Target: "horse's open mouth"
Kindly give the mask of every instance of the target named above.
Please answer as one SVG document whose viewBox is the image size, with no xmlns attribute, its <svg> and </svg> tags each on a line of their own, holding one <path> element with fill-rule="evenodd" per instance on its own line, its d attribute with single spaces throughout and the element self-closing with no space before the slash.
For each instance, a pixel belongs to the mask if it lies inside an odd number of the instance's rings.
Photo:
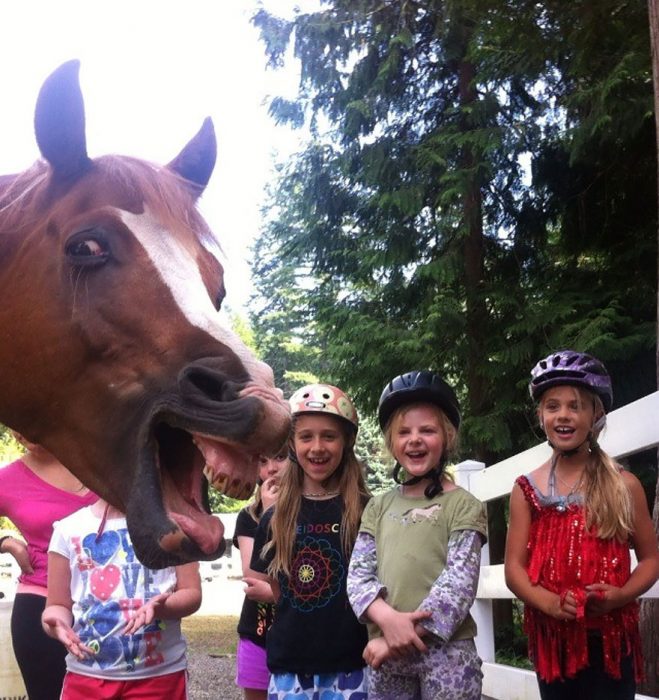
<svg viewBox="0 0 659 700">
<path fill-rule="evenodd" d="M 157 461 L 160 471 L 164 505 L 168 516 L 206 557 L 216 557 L 222 553 L 224 527 L 218 518 L 210 514 L 207 489 L 209 483 L 220 492 L 233 498 L 248 499 L 255 485 L 257 473 L 257 458 L 236 447 L 209 436 L 189 432 L 160 423 L 153 432 L 157 443 Z M 167 536 L 160 541 L 163 549 L 177 549 L 180 543 L 174 535 L 169 543 Z"/>
</svg>

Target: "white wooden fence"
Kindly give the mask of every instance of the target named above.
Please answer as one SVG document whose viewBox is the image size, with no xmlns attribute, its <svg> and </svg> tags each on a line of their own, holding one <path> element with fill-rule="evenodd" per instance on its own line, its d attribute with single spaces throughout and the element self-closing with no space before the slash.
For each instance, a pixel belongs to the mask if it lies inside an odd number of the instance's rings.
<svg viewBox="0 0 659 700">
<path fill-rule="evenodd" d="M 497 700 L 539 700 L 536 678 L 532 672 L 495 663 L 494 634 L 492 615 L 492 599 L 515 598 L 505 584 L 503 565 L 489 565 L 489 552 L 486 544 L 483 551 L 481 572 L 476 600 L 471 612 L 478 625 L 477 648 L 483 661 L 483 694 Z M 607 418 L 607 427 L 600 440 L 603 448 L 613 457 L 621 458 L 659 445 L 659 393 L 658 391 L 610 413 Z M 546 442 L 487 468 L 483 463 L 472 461 L 461 462 L 455 469 L 456 482 L 468 490 L 484 503 L 509 494 L 516 478 L 520 475 L 530 472 L 548 458 L 550 450 Z M 659 582 L 642 597 L 659 599 Z M 652 700 L 648 696 L 636 695 L 637 700 Z"/>
</svg>

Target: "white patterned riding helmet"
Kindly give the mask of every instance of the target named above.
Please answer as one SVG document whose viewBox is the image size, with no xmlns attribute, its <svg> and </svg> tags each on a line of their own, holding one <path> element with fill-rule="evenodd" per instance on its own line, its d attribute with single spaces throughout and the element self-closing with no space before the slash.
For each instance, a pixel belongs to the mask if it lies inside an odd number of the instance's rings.
<svg viewBox="0 0 659 700">
<path fill-rule="evenodd" d="M 359 421 L 357 412 L 351 400 L 343 391 L 336 387 L 328 384 L 311 384 L 303 387 L 294 392 L 289 401 L 293 416 L 312 413 L 322 413 L 336 416 L 350 423 L 356 433 L 357 433 Z"/>
</svg>

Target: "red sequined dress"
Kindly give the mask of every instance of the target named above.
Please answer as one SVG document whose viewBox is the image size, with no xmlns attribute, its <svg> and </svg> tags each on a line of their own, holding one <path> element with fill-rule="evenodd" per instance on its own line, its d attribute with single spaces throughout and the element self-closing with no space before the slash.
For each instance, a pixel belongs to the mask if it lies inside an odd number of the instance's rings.
<svg viewBox="0 0 659 700">
<path fill-rule="evenodd" d="M 516 480 L 530 506 L 532 517 L 529 538 L 527 571 L 532 585 L 539 585 L 559 595 L 571 590 L 577 600 L 577 619 L 572 621 L 558 620 L 529 605 L 525 605 L 524 622 L 529 644 L 529 655 L 540 678 L 547 682 L 565 678 L 571 678 L 588 665 L 587 637 L 589 633 L 600 633 L 603 641 L 604 671 L 613 678 L 620 678 L 621 656 L 632 655 L 637 681 L 641 680 L 642 669 L 641 644 L 638 623 L 639 606 L 635 601 L 604 615 L 588 617 L 585 606 L 586 596 L 585 586 L 594 583 L 605 583 L 618 587 L 623 586 L 630 576 L 630 551 L 628 545 L 615 539 L 605 540 L 598 538 L 593 531 L 586 531 L 584 507 L 580 502 L 542 503 L 538 493 L 525 475 Z"/>
</svg>

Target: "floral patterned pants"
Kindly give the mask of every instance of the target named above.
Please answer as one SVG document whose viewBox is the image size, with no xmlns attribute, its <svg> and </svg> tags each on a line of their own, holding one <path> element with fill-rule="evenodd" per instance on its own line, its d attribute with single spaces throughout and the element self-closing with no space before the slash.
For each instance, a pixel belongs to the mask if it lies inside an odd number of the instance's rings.
<svg viewBox="0 0 659 700">
<path fill-rule="evenodd" d="M 451 700 L 480 700 L 482 685 L 481 662 L 472 639 L 444 643 L 430 644 L 427 654 L 416 651 L 409 655 L 385 662 L 378 670 L 369 669 L 369 689 L 368 700 Z"/>
</svg>

